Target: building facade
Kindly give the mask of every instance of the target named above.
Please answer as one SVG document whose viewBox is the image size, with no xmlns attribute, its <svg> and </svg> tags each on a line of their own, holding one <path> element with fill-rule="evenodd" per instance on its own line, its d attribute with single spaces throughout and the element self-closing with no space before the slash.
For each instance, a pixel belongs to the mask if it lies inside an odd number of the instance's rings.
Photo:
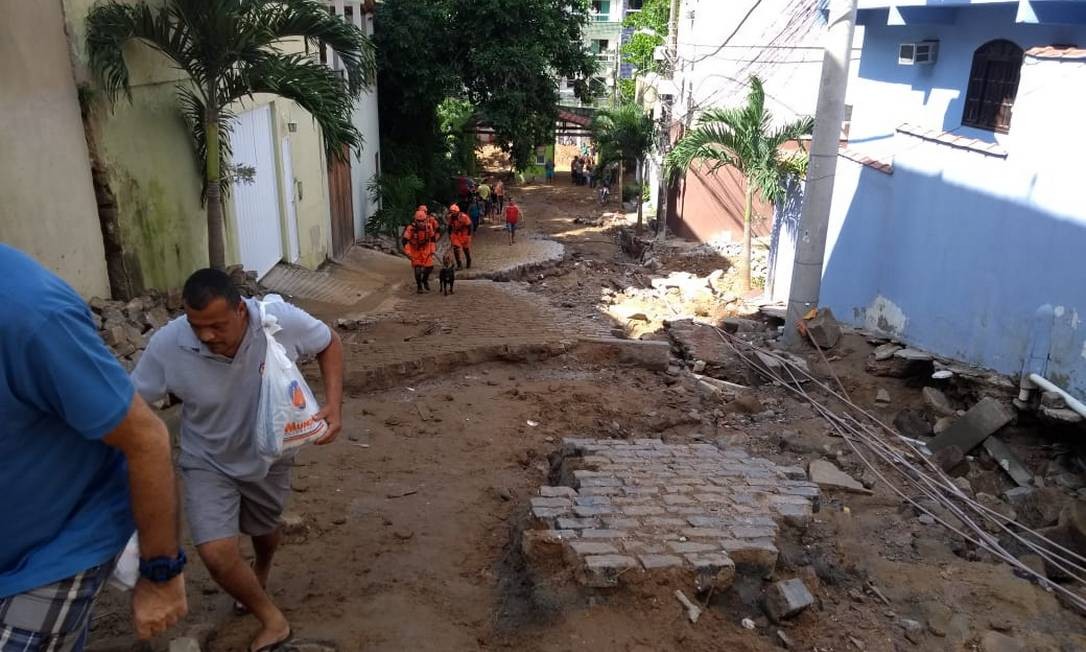
<svg viewBox="0 0 1086 652">
<path fill-rule="evenodd" d="M 647 96 L 652 97 L 657 117 L 661 116 L 659 94 L 661 83 L 674 98 L 671 120 L 673 138 L 679 137 L 705 109 L 741 105 L 745 102 L 751 75 L 761 77 L 766 93 L 766 107 L 780 124 L 815 113 L 822 58 L 822 37 L 825 30 L 825 3 L 796 0 L 743 0 L 736 2 L 719 2 L 715 0 L 682 0 L 679 10 L 677 52 L 672 80 L 662 80 L 654 76 L 647 81 L 658 88 Z M 745 182 L 733 168 L 725 167 L 712 174 L 699 165 L 686 173 L 667 218 L 669 230 L 678 235 L 701 241 L 742 239 Z M 773 206 L 757 200 L 753 228 L 756 235 L 768 235 L 773 222 Z M 657 206 L 660 162 L 658 154 L 649 166 L 649 180 L 652 190 L 651 206 Z"/>
<path fill-rule="evenodd" d="M 0 214 L 0 236 L 31 253 L 87 295 L 131 296 L 150 288 L 177 288 L 194 269 L 207 265 L 207 225 L 201 197 L 202 171 L 194 153 L 189 129 L 178 108 L 176 86 L 186 81 L 160 53 L 134 45 L 127 52 L 133 99 L 108 103 L 87 66 L 86 18 L 95 0 L 64 0 L 59 3 L 4 3 L 1 13 L 0 104 L 16 122 L 0 136 L 0 182 L 7 204 Z M 375 88 L 356 102 L 355 121 L 367 145 L 351 167 L 339 169 L 327 158 L 318 125 L 300 106 L 284 98 L 258 94 L 230 108 L 238 116 L 231 138 L 234 165 L 253 169 L 251 180 L 235 182 L 225 201 L 224 227 L 228 264 L 239 263 L 261 276 L 282 260 L 315 268 L 361 235 L 366 218 L 376 210 L 364 189 L 380 164 Z M 372 2 L 334 1 L 328 8 L 372 33 Z M 304 43 L 283 43 L 285 50 L 303 52 Z M 64 179 L 64 193 L 55 191 L 58 175 Z"/>
<path fill-rule="evenodd" d="M 1086 142 L 1081 109 L 1086 98 L 1086 50 L 1075 46 L 1086 45 L 1086 1 L 889 3 L 863 0 L 858 16 L 865 29 L 862 55 L 850 81 L 849 103 L 853 105 L 850 142 L 839 158 L 822 289 L 822 302 L 844 319 L 950 357 L 1008 373 L 1020 372 L 1031 346 L 1044 341 L 1047 377 L 1077 394 L 1086 393 L 1086 287 L 1076 277 L 1086 245 L 1086 206 L 1078 199 L 1079 153 Z"/>
<path fill-rule="evenodd" d="M 566 107 L 607 106 L 613 102 L 617 91 L 617 79 L 630 77 L 630 71 L 628 65 L 624 69 L 621 63 L 620 51 L 628 30 L 623 29 L 623 21 L 630 12 L 640 11 L 643 0 L 591 0 L 590 21 L 583 31 L 584 43 L 596 57 L 598 66 L 596 79 L 606 92 L 594 102 L 586 104 L 576 97 L 571 83 L 566 79 L 560 79 L 559 84 L 560 103 Z"/>
</svg>

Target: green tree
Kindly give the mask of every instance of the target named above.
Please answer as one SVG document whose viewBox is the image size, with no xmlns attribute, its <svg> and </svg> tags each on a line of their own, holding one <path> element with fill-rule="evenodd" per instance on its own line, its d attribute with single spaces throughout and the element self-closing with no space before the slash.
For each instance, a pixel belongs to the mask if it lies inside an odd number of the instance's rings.
<svg viewBox="0 0 1086 652">
<path fill-rule="evenodd" d="M 814 120 L 807 116 L 775 128 L 773 116 L 766 108 L 763 84 L 758 77 L 752 76 L 749 81 L 750 88 L 745 105 L 731 108 L 716 108 L 708 110 L 699 117 L 695 126 L 676 143 L 665 159 L 665 170 L 671 175 L 687 171 L 696 161 L 707 165 L 710 174 L 725 166 L 732 166 L 744 176 L 746 186 L 743 217 L 744 245 L 741 274 L 742 288 L 749 291 L 751 283 L 751 226 L 754 192 L 759 193 L 766 201 L 774 203 L 783 198 L 787 178 L 804 173 L 808 156 L 801 151 L 782 156 L 781 146 L 812 133 Z"/>
<path fill-rule="evenodd" d="M 637 104 L 627 103 L 599 111 L 593 121 L 592 126 L 593 135 L 600 152 L 600 164 L 605 165 L 614 161 L 619 161 L 618 187 L 620 204 L 622 200 L 624 172 L 625 165 L 633 163 L 640 172 L 643 168 L 643 159 L 652 148 L 655 131 L 655 126 L 650 116 Z M 643 204 L 642 193 L 639 188 L 637 193 L 638 209 L 637 229 L 641 230 L 643 223 Z"/>
<path fill-rule="evenodd" d="M 454 56 L 467 99 L 475 106 L 480 117 L 495 130 L 497 143 L 507 150 L 518 169 L 528 165 L 536 147 L 553 139 L 559 99 L 555 76 L 572 79 L 578 97 L 587 98 L 591 92 L 591 79 L 596 70 L 596 62 L 581 37 L 589 18 L 587 0 L 446 0 L 450 6 L 449 38 L 459 45 Z"/>
<path fill-rule="evenodd" d="M 225 174 L 230 156 L 229 134 L 235 117 L 230 107 L 256 93 L 270 93 L 295 101 L 313 116 L 321 128 L 328 154 L 343 157 L 347 148 L 361 148 L 362 138 L 351 122 L 354 98 L 374 79 L 374 56 L 371 43 L 358 28 L 331 14 L 319 0 L 169 0 L 154 9 L 142 0 L 131 4 L 110 0 L 95 5 L 87 17 L 89 62 L 112 102 L 122 93 L 131 101 L 128 66 L 124 56 L 126 44 L 137 42 L 159 51 L 189 78 L 176 86 L 182 111 L 189 121 L 203 179 L 208 228 L 209 264 L 219 268 L 226 266 L 221 196 L 229 175 Z M 284 52 L 281 45 L 300 38 L 316 49 L 328 45 L 338 54 L 347 74 L 345 78 L 304 54 Z"/>
<path fill-rule="evenodd" d="M 623 26 L 634 30 L 633 34 L 621 49 L 622 61 L 632 66 L 634 70 L 632 79 L 620 81 L 625 82 L 620 88 L 623 101 L 635 101 L 636 78 L 641 77 L 648 73 L 659 72 L 660 66 L 654 56 L 655 49 L 665 44 L 670 10 L 670 0 L 645 0 L 641 11 L 629 13 L 623 21 Z"/>
<path fill-rule="evenodd" d="M 401 176 L 384 174 L 370 180 L 367 189 L 373 201 L 381 207 L 366 224 L 366 231 L 376 235 L 384 235 L 392 239 L 396 243 L 397 249 L 401 247 L 400 236 L 404 229 L 410 222 L 418 205 L 422 202 L 424 183 L 416 175 L 410 174 Z"/>
</svg>

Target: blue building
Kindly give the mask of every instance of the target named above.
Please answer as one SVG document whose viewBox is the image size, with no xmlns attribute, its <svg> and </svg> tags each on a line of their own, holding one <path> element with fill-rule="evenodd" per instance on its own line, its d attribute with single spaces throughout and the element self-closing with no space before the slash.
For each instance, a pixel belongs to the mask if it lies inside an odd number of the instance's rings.
<svg viewBox="0 0 1086 652">
<path fill-rule="evenodd" d="M 849 87 L 850 141 L 839 157 L 821 301 L 846 321 L 880 331 L 936 353 L 1014 375 L 1022 369 L 1032 339 L 1048 350 L 1046 376 L 1079 396 L 1086 394 L 1086 161 L 1086 48 L 1086 14 L 1086 1 L 1022 0 L 1018 1 L 914 0 L 895 3 L 859 0 L 858 23 L 864 27 L 863 47 Z"/>
</svg>

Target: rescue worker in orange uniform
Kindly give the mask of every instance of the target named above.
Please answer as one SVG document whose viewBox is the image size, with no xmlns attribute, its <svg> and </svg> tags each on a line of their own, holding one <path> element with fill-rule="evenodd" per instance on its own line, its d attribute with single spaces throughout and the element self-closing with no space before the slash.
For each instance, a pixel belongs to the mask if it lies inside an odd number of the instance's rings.
<svg viewBox="0 0 1086 652">
<path fill-rule="evenodd" d="M 463 252 L 467 268 L 471 269 L 471 247 L 473 224 L 469 215 L 459 210 L 458 206 L 454 204 L 451 208 L 447 219 L 449 233 L 457 268 L 462 269 L 461 252 Z"/>
<path fill-rule="evenodd" d="M 431 222 L 431 217 L 422 209 L 416 211 L 412 223 L 407 226 L 403 234 L 402 241 L 404 249 L 412 264 L 417 287 L 417 293 L 422 293 L 430 290 L 428 278 L 433 268 L 433 256 L 436 249 L 435 243 L 436 239 L 435 230 Z"/>
</svg>

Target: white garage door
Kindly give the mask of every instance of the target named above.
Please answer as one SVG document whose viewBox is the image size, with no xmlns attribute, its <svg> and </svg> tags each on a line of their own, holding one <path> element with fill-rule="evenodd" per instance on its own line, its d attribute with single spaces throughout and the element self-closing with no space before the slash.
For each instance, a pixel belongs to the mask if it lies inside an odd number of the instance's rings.
<svg viewBox="0 0 1086 652">
<path fill-rule="evenodd" d="M 246 270 L 255 270 L 261 278 L 276 265 L 283 257 L 274 147 L 270 105 L 263 105 L 238 116 L 231 139 L 234 166 L 254 167 L 255 174 L 251 182 L 240 181 L 235 183 L 232 191 L 237 237 L 241 262 Z"/>
</svg>

